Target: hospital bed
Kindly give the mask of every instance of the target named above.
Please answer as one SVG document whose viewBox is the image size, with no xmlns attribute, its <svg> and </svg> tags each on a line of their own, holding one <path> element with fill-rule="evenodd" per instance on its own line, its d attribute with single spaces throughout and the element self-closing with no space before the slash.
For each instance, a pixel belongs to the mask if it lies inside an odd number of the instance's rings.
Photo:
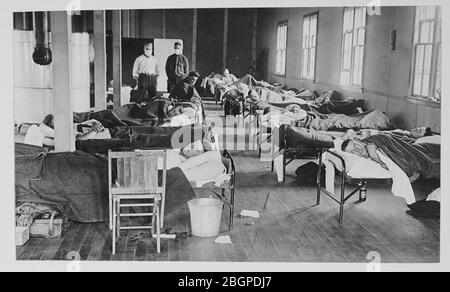
<svg viewBox="0 0 450 292">
<path fill-rule="evenodd" d="M 373 160 L 342 151 L 338 142 L 337 142 L 334 148 L 329 149 L 323 148 L 319 150 L 318 162 L 319 166 L 317 176 L 317 205 L 320 205 L 321 199 L 321 195 L 325 194 L 340 206 L 338 221 L 343 225 L 345 204 L 353 197 L 357 194 L 359 195 L 359 202 L 365 202 L 367 199 L 367 186 L 369 180 L 386 181 L 392 181 L 394 178 L 391 172 L 383 167 L 378 163 Z M 436 180 L 440 179 L 440 163 L 436 161 L 432 166 L 430 173 L 439 174 L 439 175 L 431 175 L 427 177 L 422 177 L 422 179 L 429 180 Z M 340 184 L 338 193 L 335 192 L 335 169 L 340 177 Z M 351 184 L 357 187 L 348 193 L 347 190 Z M 322 171 L 326 171 L 325 182 L 321 181 L 323 180 Z M 434 132 L 434 137 L 440 139 L 440 135 Z"/>
</svg>

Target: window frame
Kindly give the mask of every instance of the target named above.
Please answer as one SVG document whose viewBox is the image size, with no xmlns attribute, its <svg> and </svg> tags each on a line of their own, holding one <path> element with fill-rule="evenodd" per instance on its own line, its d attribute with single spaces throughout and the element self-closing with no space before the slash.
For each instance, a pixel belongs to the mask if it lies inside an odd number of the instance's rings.
<svg viewBox="0 0 450 292">
<path fill-rule="evenodd" d="M 314 82 L 316 81 L 317 67 L 317 54 L 319 26 L 319 11 L 315 11 L 315 12 L 310 13 L 303 16 L 303 27 L 301 34 L 302 36 L 301 41 L 302 39 L 301 48 L 301 61 L 300 74 L 300 78 L 304 80 Z M 310 47 L 305 48 L 304 45 L 305 38 L 304 31 L 305 20 L 308 18 L 311 18 L 315 16 L 316 18 L 316 25 L 315 38 L 314 47 Z M 307 75 L 311 72 L 310 71 L 309 67 L 311 63 L 311 52 L 310 52 L 312 48 L 316 49 L 315 50 L 314 57 L 314 69 L 313 76 L 306 76 L 303 73 L 305 64 L 304 63 L 304 58 L 305 50 L 308 50 L 308 64 Z M 311 37 L 310 33 L 307 37 Z"/>
<path fill-rule="evenodd" d="M 277 34 L 276 55 L 276 60 L 275 73 L 277 76 L 286 77 L 287 62 L 287 58 L 288 38 L 288 20 L 286 20 L 278 23 L 277 28 Z M 284 46 L 286 47 L 283 49 L 279 49 L 280 41 L 280 28 L 282 27 L 285 26 L 286 30 L 285 41 Z M 284 67 L 284 72 L 280 72 L 278 69 L 279 61 L 278 56 L 279 58 L 279 51 L 284 51 L 284 62 L 283 69 Z"/>
<path fill-rule="evenodd" d="M 435 6 L 436 8 L 434 20 L 428 19 L 421 21 L 424 23 L 432 22 L 434 24 L 433 35 L 433 39 L 431 43 L 421 43 L 421 24 L 417 23 L 418 19 L 418 8 L 431 6 L 416 6 L 415 9 L 413 26 L 412 55 L 410 78 L 409 98 L 439 103 L 441 102 L 442 94 L 438 100 L 435 95 L 436 91 L 438 70 L 439 54 L 441 57 L 441 62 L 440 73 L 441 83 L 442 85 L 442 11 L 441 6 Z M 432 47 L 432 52 L 430 68 L 430 77 L 427 97 L 421 94 L 416 94 L 414 91 L 416 75 L 416 61 L 418 49 L 421 45 L 425 47 L 431 45 Z M 421 85 L 421 92 L 423 89 L 424 77 L 422 74 Z M 423 58 L 423 63 L 425 63 L 425 55 Z M 418 34 L 416 43 L 416 33 Z M 424 68 L 422 68 L 422 73 L 424 72 Z M 415 30 L 419 28 L 419 32 Z M 439 38 L 439 31 L 441 35 Z"/>
<path fill-rule="evenodd" d="M 341 52 L 340 73 L 339 82 L 341 86 L 352 88 L 355 88 L 363 90 L 364 86 L 365 61 L 366 57 L 367 40 L 368 20 L 367 7 L 363 6 L 350 6 L 348 7 L 344 7 L 343 12 L 343 18 L 341 38 Z M 356 48 L 362 48 L 362 53 L 361 76 L 361 80 L 356 83 L 354 79 Z M 345 53 L 347 52 L 345 46 L 346 42 L 346 35 L 351 34 L 351 40 L 350 63 L 350 69 L 344 69 Z M 345 22 L 346 12 L 349 8 L 353 10 L 352 25 L 352 29 L 345 31 Z M 365 18 L 364 26 L 356 27 L 356 13 L 357 9 L 363 9 Z M 365 30 L 364 31 L 364 41 L 362 45 L 356 44 L 355 46 L 355 34 L 358 39 L 358 34 L 361 29 Z M 349 83 L 344 83 L 342 79 L 344 71 L 350 74 Z M 356 43 L 359 41 L 356 39 Z"/>
</svg>

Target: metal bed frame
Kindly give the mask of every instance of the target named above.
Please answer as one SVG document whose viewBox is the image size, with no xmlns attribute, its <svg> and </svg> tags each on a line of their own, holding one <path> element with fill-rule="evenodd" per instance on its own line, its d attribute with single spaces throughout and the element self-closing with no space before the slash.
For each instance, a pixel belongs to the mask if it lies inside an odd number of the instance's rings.
<svg viewBox="0 0 450 292">
<path fill-rule="evenodd" d="M 347 175 L 347 170 L 345 160 L 339 155 L 327 149 L 321 148 L 319 156 L 319 167 L 317 177 L 317 205 L 320 205 L 321 194 L 323 193 L 329 197 L 334 201 L 339 204 L 340 208 L 339 217 L 339 224 L 343 224 L 344 216 L 344 208 L 347 201 L 352 198 L 355 194 L 359 192 L 359 202 L 363 203 L 367 201 L 367 180 L 373 180 L 370 178 L 354 178 Z M 322 187 L 321 175 L 323 162 L 323 154 L 325 153 L 329 154 L 339 159 L 342 164 L 342 171 L 337 173 L 340 173 L 341 178 L 340 193 L 340 199 L 335 199 L 339 196 L 328 191 Z M 346 194 L 346 189 L 349 184 L 357 185 L 357 188 L 348 194 Z M 441 178 L 421 178 L 427 180 L 436 180 Z M 387 180 L 389 179 L 372 179 L 374 180 Z"/>
<path fill-rule="evenodd" d="M 317 176 L 317 205 L 320 205 L 321 199 L 321 194 L 324 193 L 334 201 L 340 206 L 339 219 L 339 224 L 343 224 L 344 216 L 344 209 L 346 202 L 354 196 L 359 191 L 359 202 L 365 202 L 367 199 L 367 179 L 359 179 L 353 178 L 347 175 L 347 172 L 345 160 L 337 154 L 327 149 L 323 148 L 319 152 L 319 166 Z M 340 160 L 342 164 L 341 178 L 340 195 L 340 199 L 336 199 L 337 195 L 330 192 L 322 187 L 322 183 L 321 179 L 323 160 L 323 153 L 327 153 L 334 156 Z M 357 188 L 353 190 L 353 191 L 346 195 L 346 186 L 353 181 L 357 181 Z"/>
<path fill-rule="evenodd" d="M 227 159 L 231 162 L 228 168 L 228 174 L 232 176 L 229 183 L 222 184 L 221 186 L 217 187 L 211 189 L 214 194 L 221 200 L 223 201 L 224 205 L 228 206 L 230 211 L 229 226 L 230 232 L 233 228 L 235 208 L 234 210 L 235 200 L 236 176 L 236 172 L 235 163 L 234 159 L 228 150 L 224 149 L 221 153 L 223 158 Z M 147 149 L 150 150 L 167 150 L 160 148 L 155 148 L 153 149 Z M 222 191 L 218 194 L 215 190 L 218 189 Z M 198 189 L 201 187 L 193 186 L 194 189 Z M 227 190 L 229 193 L 229 199 L 227 196 Z M 130 141 L 132 138 L 132 134 L 130 134 Z"/>
<path fill-rule="evenodd" d="M 284 130 L 280 135 L 280 141 L 284 147 L 279 150 L 279 154 L 283 155 L 283 184 L 286 180 L 286 167 L 290 164 L 295 160 L 299 159 L 308 160 L 316 160 L 319 158 L 319 154 L 320 150 L 318 148 L 305 146 L 306 147 L 287 147 L 287 136 Z M 271 172 L 274 172 L 274 160 L 272 160 Z M 272 137 L 273 133 L 269 136 Z M 272 145 L 272 150 L 274 147 Z"/>
<path fill-rule="evenodd" d="M 234 224 L 235 204 L 235 192 L 236 172 L 234 159 L 231 155 L 228 150 L 224 149 L 222 153 L 222 157 L 229 160 L 230 162 L 227 173 L 232 176 L 229 183 L 225 183 L 219 186 L 220 187 L 215 187 L 211 188 L 212 192 L 224 203 L 224 208 L 226 205 L 229 209 L 229 219 L 228 223 L 230 232 L 233 228 Z M 219 189 L 220 193 L 215 190 Z M 198 187 L 194 187 L 194 189 L 198 189 Z M 229 196 L 228 198 L 227 191 Z"/>
</svg>

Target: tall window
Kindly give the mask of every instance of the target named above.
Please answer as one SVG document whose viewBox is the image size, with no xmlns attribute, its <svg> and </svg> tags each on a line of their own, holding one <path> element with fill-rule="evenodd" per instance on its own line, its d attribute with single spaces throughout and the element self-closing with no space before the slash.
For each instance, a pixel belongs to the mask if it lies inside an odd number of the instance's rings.
<svg viewBox="0 0 450 292">
<path fill-rule="evenodd" d="M 414 38 L 414 48 L 412 82 L 412 95 L 416 97 L 427 98 L 438 101 L 441 101 L 441 56 L 442 52 L 441 37 L 441 12 L 440 7 L 432 6 L 422 6 L 416 8 L 416 14 Z"/>
<path fill-rule="evenodd" d="M 365 46 L 366 24 L 366 18 L 367 12 L 366 7 L 349 7 L 344 9 L 343 33 L 342 44 L 341 76 L 341 84 L 353 86 L 362 86 L 364 52 Z"/>
<path fill-rule="evenodd" d="M 303 23 L 303 33 L 302 56 L 301 77 L 305 79 L 311 80 L 315 80 L 315 71 L 316 55 L 318 20 L 318 13 L 313 14 L 305 16 Z"/>
<path fill-rule="evenodd" d="M 277 44 L 276 70 L 276 74 L 281 75 L 285 75 L 286 73 L 286 66 L 287 44 L 287 32 L 288 24 L 287 22 L 283 22 L 278 25 Z"/>
</svg>

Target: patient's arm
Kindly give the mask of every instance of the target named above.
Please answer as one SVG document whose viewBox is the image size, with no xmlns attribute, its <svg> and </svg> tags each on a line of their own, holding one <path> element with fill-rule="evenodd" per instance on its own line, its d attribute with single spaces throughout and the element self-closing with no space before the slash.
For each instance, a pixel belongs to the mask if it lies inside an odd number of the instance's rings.
<svg viewBox="0 0 450 292">
<path fill-rule="evenodd" d="M 183 171 L 187 171 L 205 163 L 209 161 L 222 161 L 221 155 L 219 151 L 208 151 L 196 156 L 188 159 L 181 164 L 180 167 Z"/>
<path fill-rule="evenodd" d="M 387 169 L 387 167 L 381 160 L 378 154 L 377 153 L 377 149 L 378 149 L 376 145 L 371 143 L 366 146 L 370 158 L 371 159 L 376 162 L 380 164 L 383 168 Z"/>
<path fill-rule="evenodd" d="M 76 133 L 76 140 L 90 140 L 94 138 L 96 136 L 97 132 L 93 130 L 85 134 L 81 133 Z"/>
</svg>

